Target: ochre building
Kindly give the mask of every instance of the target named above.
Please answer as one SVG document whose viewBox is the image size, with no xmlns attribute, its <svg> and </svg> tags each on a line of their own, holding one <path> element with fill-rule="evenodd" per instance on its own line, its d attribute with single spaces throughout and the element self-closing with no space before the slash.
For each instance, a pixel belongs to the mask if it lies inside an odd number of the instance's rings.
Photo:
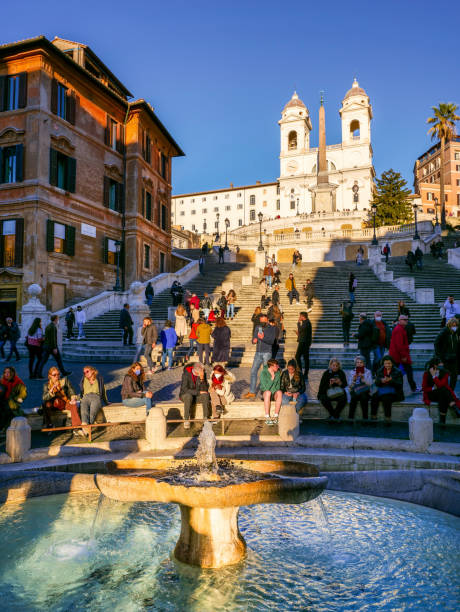
<svg viewBox="0 0 460 612">
<path fill-rule="evenodd" d="M 22 304 L 24 290 L 32 283 L 39 283 L 44 290 L 47 307 L 54 311 L 80 298 L 86 298 L 115 286 L 118 260 L 120 288 L 126 288 L 135 280 L 143 281 L 171 268 L 171 158 L 184 154 L 148 103 L 142 99 L 131 102 L 132 95 L 87 45 L 57 38 L 51 42 L 43 36 L 19 42 L 0 46 L 0 320 L 8 313 L 16 315 Z"/>
</svg>

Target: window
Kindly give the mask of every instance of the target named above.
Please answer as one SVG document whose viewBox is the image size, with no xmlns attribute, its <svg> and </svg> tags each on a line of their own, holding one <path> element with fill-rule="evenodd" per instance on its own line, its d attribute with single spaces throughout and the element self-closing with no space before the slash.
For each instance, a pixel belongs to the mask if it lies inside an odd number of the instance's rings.
<svg viewBox="0 0 460 612">
<path fill-rule="evenodd" d="M 61 118 L 75 125 L 76 97 L 75 92 L 69 91 L 67 87 L 55 79 L 53 79 L 51 89 L 51 112 Z"/>
<path fill-rule="evenodd" d="M 0 183 L 14 183 L 23 181 L 23 147 L 22 143 L 17 145 L 9 146 L 0 148 Z"/>
<path fill-rule="evenodd" d="M 459 172 L 460 172 L 460 165 L 456 165 L 456 171 Z"/>
<path fill-rule="evenodd" d="M 279 195 L 280 195 L 280 186 L 278 183 L 276 189 L 276 194 Z"/>
<path fill-rule="evenodd" d="M 160 161 L 160 176 L 166 180 L 168 179 L 168 160 L 167 156 L 162 153 L 161 152 Z"/>
<path fill-rule="evenodd" d="M 205 202 L 206 201 L 206 197 L 202 197 L 202 202 Z"/>
<path fill-rule="evenodd" d="M 218 207 L 214 207 L 213 210 L 214 212 L 218 212 L 219 210 L 219 208 Z"/>
<path fill-rule="evenodd" d="M 49 252 L 64 253 L 71 256 L 75 256 L 75 227 L 58 223 L 48 219 L 47 222 L 46 249 Z"/>
<path fill-rule="evenodd" d="M 428 192 L 427 195 L 427 200 L 429 201 L 433 201 L 434 199 L 434 194 L 432 192 Z"/>
<path fill-rule="evenodd" d="M 8 75 L 0 77 L 0 112 L 20 109 L 21 108 L 25 108 L 27 104 L 27 73 L 21 73 L 16 75 Z"/>
<path fill-rule="evenodd" d="M 276 210 L 280 210 L 280 200 L 278 200 L 280 199 L 276 200 Z"/>
<path fill-rule="evenodd" d="M 460 186 L 460 179 L 456 179 L 456 185 L 459 186 Z"/>
<path fill-rule="evenodd" d="M 142 214 L 148 221 L 152 221 L 152 194 L 148 191 L 143 189 L 142 194 Z"/>
<path fill-rule="evenodd" d="M 255 221 L 255 210 L 251 210 L 250 213 L 250 221 Z"/>
<path fill-rule="evenodd" d="M 225 194 L 225 199 L 228 199 L 229 198 L 229 194 Z"/>
<path fill-rule="evenodd" d="M 194 203 L 195 201 L 195 200 L 193 197 L 190 201 L 192 202 L 190 203 Z"/>
<path fill-rule="evenodd" d="M 50 150 L 50 175 L 49 180 L 50 184 L 69 192 L 75 192 L 76 186 L 76 159 L 70 157 L 52 148 Z"/>
<path fill-rule="evenodd" d="M 166 258 L 165 253 L 161 252 L 160 253 L 160 273 L 164 273 L 165 272 L 165 268 Z"/>
<path fill-rule="evenodd" d="M 217 221 L 215 221 L 214 224 L 215 229 L 218 230 L 219 224 L 219 222 Z"/>
<path fill-rule="evenodd" d="M 196 231 L 196 227 L 195 224 L 192 224 L 192 231 Z"/>
<path fill-rule="evenodd" d="M 217 200 L 218 198 L 218 196 L 217 195 L 213 197 L 213 200 Z"/>
<path fill-rule="evenodd" d="M 104 187 L 103 202 L 104 206 L 114 211 L 118 212 L 122 212 L 123 210 L 124 193 L 123 184 L 116 181 L 110 178 L 105 176 L 104 179 Z"/>
<path fill-rule="evenodd" d="M 107 116 L 107 122 L 105 130 L 105 144 L 113 150 L 118 152 L 122 154 L 124 153 L 124 129 L 122 125 L 113 119 L 109 116 Z"/>
<path fill-rule="evenodd" d="M 256 201 L 255 195 L 251 195 L 250 198 L 250 205 L 255 205 Z"/>
<path fill-rule="evenodd" d="M 457 194 L 457 206 L 460 206 L 460 194 Z"/>
<path fill-rule="evenodd" d="M 359 139 L 360 137 L 360 124 L 358 120 L 353 120 L 350 124 L 350 134 L 353 139 Z"/>
<path fill-rule="evenodd" d="M 243 210 L 243 204 L 237 204 L 237 209 L 241 210 L 242 208 Z"/>
<path fill-rule="evenodd" d="M 194 215 L 196 214 L 196 210 L 191 210 L 191 214 Z"/>
<path fill-rule="evenodd" d="M 162 204 L 161 207 L 161 229 L 164 231 L 168 231 L 168 223 L 167 208 L 166 206 Z"/>
<path fill-rule="evenodd" d="M 207 208 L 204 208 L 202 211 L 203 214 L 206 214 L 207 212 Z"/>
<path fill-rule="evenodd" d="M 454 154 L 454 159 L 456 160 L 460 160 L 460 151 L 456 151 Z"/>
<path fill-rule="evenodd" d="M 117 261 L 116 247 L 115 244 L 116 241 L 112 239 L 106 237 L 104 240 L 104 263 L 114 265 L 116 265 Z"/>
<path fill-rule="evenodd" d="M 185 211 L 181 211 L 180 214 L 180 216 L 184 216 L 185 215 Z"/>
<path fill-rule="evenodd" d="M 238 225 L 240 228 L 243 224 L 243 221 L 244 220 L 240 219 L 238 221 Z"/>
<path fill-rule="evenodd" d="M 184 204 L 184 200 L 180 200 L 180 204 Z"/>
<path fill-rule="evenodd" d="M 241 197 L 241 192 L 238 192 L 237 195 L 238 198 Z"/>
<path fill-rule="evenodd" d="M 229 205 L 225 206 L 225 210 L 228 211 L 232 210 L 231 209 L 231 207 L 232 206 Z"/>
<path fill-rule="evenodd" d="M 293 150 L 297 149 L 297 132 L 295 131 L 290 131 L 288 137 L 288 150 Z"/>
<path fill-rule="evenodd" d="M 290 209 L 293 210 L 295 209 L 295 202 L 296 201 L 292 200 L 290 202 Z"/>
<path fill-rule="evenodd" d="M 205 219 L 203 222 L 203 232 L 205 232 L 207 228 L 207 223 Z"/>
<path fill-rule="evenodd" d="M 448 200 L 448 194 L 445 194 L 445 202 L 449 201 Z"/>
<path fill-rule="evenodd" d="M 145 269 L 150 269 L 150 246 L 145 244 L 144 245 L 144 258 L 143 265 Z"/>
<path fill-rule="evenodd" d="M 142 155 L 145 161 L 150 164 L 151 162 L 151 141 L 149 136 L 147 132 L 145 131 L 143 132 L 142 149 Z"/>
<path fill-rule="evenodd" d="M 23 253 L 24 231 L 24 221 L 21 217 L 20 219 L 12 219 L 0 221 L 0 267 L 23 267 Z"/>
</svg>

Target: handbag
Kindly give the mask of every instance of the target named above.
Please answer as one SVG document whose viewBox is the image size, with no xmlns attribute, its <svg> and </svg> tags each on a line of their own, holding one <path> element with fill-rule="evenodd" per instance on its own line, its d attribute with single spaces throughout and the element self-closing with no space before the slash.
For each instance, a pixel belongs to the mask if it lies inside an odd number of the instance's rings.
<svg viewBox="0 0 460 612">
<path fill-rule="evenodd" d="M 378 395 L 383 395 L 396 394 L 396 390 L 394 387 L 390 386 L 385 386 L 383 387 L 379 387 L 378 390 Z"/>
<path fill-rule="evenodd" d="M 326 393 L 328 398 L 332 400 L 334 399 L 338 399 L 343 396 L 345 392 L 341 387 L 337 386 L 333 386 L 328 389 Z"/>
<path fill-rule="evenodd" d="M 371 389 L 370 388 L 368 385 L 364 384 L 358 384 L 360 385 L 356 385 L 352 390 L 352 393 L 356 395 L 359 395 L 367 392 Z"/>
</svg>

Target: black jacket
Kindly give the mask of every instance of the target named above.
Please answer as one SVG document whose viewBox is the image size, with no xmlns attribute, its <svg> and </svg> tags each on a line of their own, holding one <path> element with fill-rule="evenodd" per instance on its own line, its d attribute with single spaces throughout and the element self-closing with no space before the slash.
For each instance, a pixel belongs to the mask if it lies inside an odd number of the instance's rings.
<svg viewBox="0 0 460 612">
<path fill-rule="evenodd" d="M 372 337 L 372 348 L 379 346 L 379 341 L 380 331 L 376 323 L 375 319 L 371 322 L 373 334 Z M 390 344 L 392 331 L 390 327 L 386 322 L 381 320 L 385 327 L 385 348 L 389 348 Z"/>
<path fill-rule="evenodd" d="M 440 358 L 443 362 L 456 360 L 458 355 L 459 345 L 458 333 L 452 333 L 446 326 L 439 333 L 434 342 L 435 355 Z"/>
<path fill-rule="evenodd" d="M 271 298 L 274 305 L 279 305 L 280 301 L 280 296 L 279 291 L 275 289 L 272 293 L 272 298 Z"/>
<path fill-rule="evenodd" d="M 304 393 L 306 388 L 305 381 L 303 375 L 299 371 L 299 380 L 295 382 L 294 377 L 291 382 L 288 371 L 287 369 L 282 372 L 280 382 L 280 387 L 282 392 L 284 393 L 288 391 L 290 387 L 293 389 L 292 393 L 300 393 L 300 394 Z"/>
<path fill-rule="evenodd" d="M 337 372 L 333 372 L 329 369 L 323 373 L 320 383 L 317 397 L 321 402 L 321 399 L 327 396 L 327 391 L 330 387 L 330 380 L 333 378 L 340 378 L 340 385 L 344 390 L 347 385 L 347 380 L 344 372 L 341 368 Z"/>
<path fill-rule="evenodd" d="M 205 373 L 202 381 L 199 376 L 194 377 L 192 374 L 193 365 L 187 365 L 184 369 L 182 377 L 180 390 L 179 395 L 180 399 L 186 394 L 190 394 L 194 396 L 198 396 L 202 390 L 208 392 L 208 381 L 207 383 L 206 373 Z"/>
<path fill-rule="evenodd" d="M 400 401 L 404 400 L 403 385 L 403 376 L 401 372 L 397 366 L 393 366 L 391 373 L 392 380 L 388 385 L 395 388 L 396 394 L 396 400 Z M 376 387 L 382 387 L 386 386 L 381 380 L 384 375 L 384 367 L 383 365 L 376 371 L 375 382 Z"/>
<path fill-rule="evenodd" d="M 212 307 L 212 301 L 210 297 L 203 297 L 200 302 L 200 308 L 209 309 L 213 308 Z"/>
<path fill-rule="evenodd" d="M 314 287 L 313 283 L 309 283 L 311 284 L 306 284 L 304 290 L 304 294 L 306 297 L 313 298 L 315 295 L 314 291 Z"/>
<path fill-rule="evenodd" d="M 372 322 L 366 319 L 358 326 L 358 347 L 360 350 L 365 349 L 370 349 L 373 344 L 373 327 Z"/>
<path fill-rule="evenodd" d="M 310 346 L 312 342 L 312 326 L 310 321 L 311 320 L 307 319 L 297 323 L 298 335 L 298 343 L 304 345 Z"/>
<path fill-rule="evenodd" d="M 126 308 L 124 308 L 120 311 L 119 328 L 125 329 L 123 328 L 127 327 L 131 327 L 133 325 L 133 321 L 129 312 Z"/>
<path fill-rule="evenodd" d="M 262 326 L 262 330 L 264 335 L 263 339 L 258 339 L 257 334 L 260 326 L 255 326 L 253 334 L 253 339 L 257 339 L 256 348 L 256 353 L 271 353 L 273 344 L 277 338 L 278 330 L 276 326 L 272 326 L 268 325 Z"/>
</svg>

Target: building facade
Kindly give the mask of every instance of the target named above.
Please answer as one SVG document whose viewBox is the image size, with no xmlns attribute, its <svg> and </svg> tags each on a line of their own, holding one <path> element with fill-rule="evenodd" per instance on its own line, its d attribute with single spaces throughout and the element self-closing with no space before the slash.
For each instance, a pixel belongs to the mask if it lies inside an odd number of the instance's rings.
<svg viewBox="0 0 460 612">
<path fill-rule="evenodd" d="M 440 145 L 438 142 L 417 159 L 414 166 L 414 191 L 420 195 L 422 211 L 432 215 L 436 215 L 436 199 L 438 203 L 438 218 L 440 219 L 441 204 L 440 199 L 440 182 L 441 166 Z M 456 136 L 453 140 L 446 142 L 444 153 L 444 165 L 445 197 L 446 217 L 460 217 L 460 137 Z"/>
<path fill-rule="evenodd" d="M 58 38 L 50 42 L 44 36 L 0 47 L 0 317 L 8 313 L 14 314 L 21 307 L 23 290 L 33 282 L 43 287 L 47 308 L 56 310 L 77 299 L 89 297 L 101 291 L 113 289 L 116 279 L 118 259 L 121 287 L 127 287 L 135 280 L 145 280 L 169 268 L 171 254 L 170 211 L 172 158 L 183 153 L 145 100 L 130 101 L 131 94 L 94 53 L 86 45 Z"/>
<path fill-rule="evenodd" d="M 318 148 L 310 147 L 310 136 L 312 129 L 312 121 L 308 109 L 295 92 L 291 99 L 284 107 L 280 122 L 280 175 L 277 180 L 269 183 L 257 182 L 253 185 L 201 192 L 176 195 L 172 197 L 172 218 L 174 224 L 196 232 L 222 232 L 225 228 L 225 218 L 229 221 L 230 230 L 257 222 L 257 214 L 261 211 L 265 219 L 282 218 L 322 212 L 315 203 L 314 188 L 317 184 L 318 170 L 317 166 Z M 326 146 L 329 183 L 334 187 L 334 200 L 332 211 L 361 211 L 367 208 L 372 197 L 375 173 L 372 160 L 371 131 L 372 109 L 369 98 L 355 79 L 350 90 L 346 93 L 339 111 L 342 125 L 342 143 Z"/>
</svg>

